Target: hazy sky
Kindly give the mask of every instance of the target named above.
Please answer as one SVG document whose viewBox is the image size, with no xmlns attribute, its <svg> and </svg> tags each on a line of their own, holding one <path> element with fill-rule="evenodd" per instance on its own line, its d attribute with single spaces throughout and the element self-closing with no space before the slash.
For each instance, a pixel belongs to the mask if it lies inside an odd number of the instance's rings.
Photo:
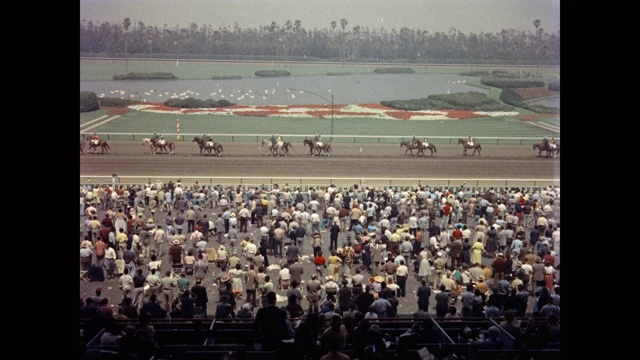
<svg viewBox="0 0 640 360">
<path fill-rule="evenodd" d="M 273 21 L 282 26 L 287 20 L 300 20 L 304 29 L 328 29 L 332 20 L 339 24 L 342 17 L 348 21 L 347 30 L 359 25 L 373 30 L 383 27 L 387 30 L 404 27 L 432 32 L 448 32 L 452 27 L 464 33 L 495 33 L 505 29 L 511 29 L 535 32 L 534 20 L 541 19 L 541 27 L 548 33 L 556 33 L 560 28 L 560 0 L 80 0 L 80 20 L 99 22 L 121 23 L 128 16 L 134 25 L 141 21 L 147 26 L 187 27 L 194 21 L 198 26 L 206 24 L 216 27 L 238 24 L 239 28 L 253 28 L 269 24 Z"/>
</svg>

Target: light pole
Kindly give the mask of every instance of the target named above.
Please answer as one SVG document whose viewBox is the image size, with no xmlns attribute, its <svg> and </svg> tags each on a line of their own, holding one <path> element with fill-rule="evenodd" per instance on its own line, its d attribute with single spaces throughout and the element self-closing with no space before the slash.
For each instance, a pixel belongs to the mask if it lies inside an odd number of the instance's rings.
<svg viewBox="0 0 640 360">
<path fill-rule="evenodd" d="M 313 95 L 315 95 L 321 98 L 326 101 L 330 101 L 331 105 L 331 134 L 330 141 L 332 141 L 332 139 L 334 132 L 334 95 L 335 94 L 331 93 L 331 100 L 328 99 L 321 95 L 311 91 L 300 89 L 287 89 L 287 91 L 291 91 L 291 90 L 295 91 L 299 91 L 303 93 L 309 93 Z"/>
</svg>

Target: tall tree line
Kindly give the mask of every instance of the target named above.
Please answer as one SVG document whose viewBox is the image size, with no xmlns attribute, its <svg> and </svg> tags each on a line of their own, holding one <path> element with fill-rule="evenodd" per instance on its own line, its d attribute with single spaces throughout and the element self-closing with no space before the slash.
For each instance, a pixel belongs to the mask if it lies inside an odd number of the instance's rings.
<svg viewBox="0 0 640 360">
<path fill-rule="evenodd" d="M 535 66 L 546 65 L 560 65 L 560 33 L 545 33 L 540 20 L 532 20 L 531 31 L 520 31 L 505 29 L 498 33 L 464 33 L 452 27 L 446 32 L 434 32 L 404 27 L 399 29 L 371 28 L 358 25 L 350 28 L 347 18 L 331 21 L 325 29 L 305 29 L 299 19 L 279 24 L 275 22 L 255 28 L 240 28 L 236 22 L 234 26 L 222 26 L 215 28 L 208 24 L 199 25 L 194 22 L 187 28 L 160 26 L 147 26 L 141 21 L 132 24 L 127 17 L 123 22 L 111 23 L 80 20 L 80 54 L 84 56 L 99 55 L 142 57 L 181 57 L 190 58 L 275 60 L 280 65 L 286 66 L 293 60 L 309 59 L 322 61 L 355 62 L 411 62 L 421 64 L 435 63 L 510 64 Z"/>
</svg>

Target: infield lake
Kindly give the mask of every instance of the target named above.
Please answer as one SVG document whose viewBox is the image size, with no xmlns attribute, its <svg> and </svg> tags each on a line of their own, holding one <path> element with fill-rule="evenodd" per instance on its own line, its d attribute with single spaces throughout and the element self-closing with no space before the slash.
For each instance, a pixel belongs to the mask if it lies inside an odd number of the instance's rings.
<svg viewBox="0 0 640 360">
<path fill-rule="evenodd" d="M 80 91 L 92 91 L 99 97 L 118 97 L 150 102 L 163 102 L 172 98 L 188 98 L 221 100 L 225 99 L 238 105 L 281 105 L 330 104 L 333 96 L 333 104 L 352 104 L 375 103 L 385 100 L 401 100 L 425 98 L 430 95 L 466 92 L 474 91 L 488 94 L 488 90 L 473 86 L 468 84 L 480 82 L 480 78 L 448 74 L 369 74 L 360 75 L 308 76 L 256 78 L 246 78 L 230 80 L 134 80 L 112 81 L 80 81 Z"/>
</svg>

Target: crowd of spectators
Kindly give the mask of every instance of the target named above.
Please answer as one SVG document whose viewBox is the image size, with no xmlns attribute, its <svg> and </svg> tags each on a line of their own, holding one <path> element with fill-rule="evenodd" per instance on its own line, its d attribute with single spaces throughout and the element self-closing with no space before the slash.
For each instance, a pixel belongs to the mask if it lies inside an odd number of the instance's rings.
<svg viewBox="0 0 640 360">
<path fill-rule="evenodd" d="M 375 332 L 375 319 L 411 314 L 417 317 L 459 318 L 478 317 L 544 316 L 559 325 L 560 187 L 546 187 L 528 192 L 523 189 L 472 191 L 464 184 L 457 189 L 421 187 L 400 189 L 340 188 L 331 185 L 303 191 L 289 187 L 249 188 L 159 182 L 140 186 L 93 185 L 89 181 L 80 187 L 81 205 L 80 278 L 90 281 L 96 268 L 122 292 L 110 302 L 119 304 L 114 315 L 105 312 L 104 298 L 81 298 L 81 318 L 92 319 L 95 312 L 107 321 L 114 318 L 164 318 L 225 317 L 254 318 L 259 325 L 264 310 L 273 306 L 283 311 L 289 338 L 311 336 L 321 340 L 320 353 L 340 351 L 349 337 L 364 355 L 369 344 L 358 344 L 359 328 Z M 410 296 L 414 306 L 400 310 L 398 305 Z M 111 325 L 104 341 L 114 341 L 114 330 Z M 308 325 L 294 327 L 298 318 Z M 308 327 L 309 321 L 317 323 L 318 329 Z M 414 296 L 407 287 L 418 288 Z"/>
</svg>

